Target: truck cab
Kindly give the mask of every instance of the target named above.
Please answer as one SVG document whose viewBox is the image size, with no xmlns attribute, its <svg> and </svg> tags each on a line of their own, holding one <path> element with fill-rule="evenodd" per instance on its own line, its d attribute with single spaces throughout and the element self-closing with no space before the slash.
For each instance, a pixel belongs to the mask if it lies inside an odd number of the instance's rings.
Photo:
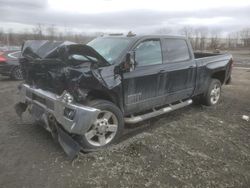
<svg viewBox="0 0 250 188">
<path fill-rule="evenodd" d="M 123 82 L 122 80 L 124 97 L 125 112 L 129 114 L 134 113 L 152 108 L 152 106 L 156 107 L 168 103 L 172 103 L 176 101 L 191 98 L 195 88 L 196 64 L 190 44 L 186 38 L 182 37 L 153 37 L 147 36 L 149 37 L 144 37 L 135 42 L 133 46 L 130 49 L 130 54 L 133 54 L 134 62 L 133 69 L 123 73 Z"/>
</svg>

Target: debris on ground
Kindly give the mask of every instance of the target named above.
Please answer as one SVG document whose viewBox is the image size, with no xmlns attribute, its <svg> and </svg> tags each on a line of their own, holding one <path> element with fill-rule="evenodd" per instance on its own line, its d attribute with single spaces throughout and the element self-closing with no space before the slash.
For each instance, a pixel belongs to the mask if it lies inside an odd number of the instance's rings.
<svg viewBox="0 0 250 188">
<path fill-rule="evenodd" d="M 249 121 L 249 116 L 245 115 L 242 115 L 242 119 L 246 121 Z"/>
</svg>

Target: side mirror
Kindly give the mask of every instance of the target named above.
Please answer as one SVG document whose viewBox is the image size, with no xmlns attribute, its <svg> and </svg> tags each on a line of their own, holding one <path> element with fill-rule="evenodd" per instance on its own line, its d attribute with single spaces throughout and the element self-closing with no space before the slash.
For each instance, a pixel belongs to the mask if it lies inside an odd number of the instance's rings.
<svg viewBox="0 0 250 188">
<path fill-rule="evenodd" d="M 135 53 L 136 52 L 132 51 L 126 54 L 125 64 L 124 62 L 124 67 L 123 67 L 125 71 L 129 71 L 127 72 L 134 70 L 136 64 L 135 61 Z"/>
</svg>

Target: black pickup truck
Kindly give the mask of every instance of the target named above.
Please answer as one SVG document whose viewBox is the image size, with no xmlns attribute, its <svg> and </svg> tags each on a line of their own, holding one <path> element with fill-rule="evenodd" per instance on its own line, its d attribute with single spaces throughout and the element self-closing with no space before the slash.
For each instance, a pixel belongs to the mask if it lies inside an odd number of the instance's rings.
<svg viewBox="0 0 250 188">
<path fill-rule="evenodd" d="M 216 105 L 219 101 L 221 94 L 221 86 L 230 81 L 233 61 L 231 54 L 207 53 L 194 53 L 188 40 L 184 37 L 166 36 L 107 36 L 94 39 L 86 45 L 67 42 L 35 41 L 26 41 L 22 48 L 22 55 L 20 62 L 25 82 L 19 86 L 21 100 L 16 106 L 16 112 L 20 116 L 27 108 L 35 120 L 43 125 L 61 145 L 65 151 L 70 157 L 74 157 L 80 150 L 86 151 L 97 150 L 117 141 L 123 131 L 124 123 L 133 124 L 171 111 L 191 104 L 195 98 L 200 98 L 204 105 Z"/>
</svg>

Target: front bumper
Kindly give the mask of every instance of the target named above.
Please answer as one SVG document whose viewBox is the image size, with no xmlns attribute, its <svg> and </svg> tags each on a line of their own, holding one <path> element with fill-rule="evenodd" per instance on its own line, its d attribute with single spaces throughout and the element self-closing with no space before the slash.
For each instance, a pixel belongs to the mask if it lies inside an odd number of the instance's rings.
<svg viewBox="0 0 250 188">
<path fill-rule="evenodd" d="M 99 114 L 99 110 L 95 108 L 84 106 L 80 104 L 72 102 L 65 102 L 64 95 L 69 93 L 64 92 L 61 96 L 59 96 L 53 93 L 39 89 L 33 88 L 26 84 L 22 84 L 20 88 L 20 99 L 21 103 L 27 104 L 33 117 L 37 120 L 41 121 L 48 125 L 49 128 L 49 118 L 52 117 L 69 133 L 80 135 L 82 135 L 87 132 L 90 127 L 94 122 Z M 69 118 L 68 118 L 65 112 L 71 111 L 75 114 Z"/>
</svg>

